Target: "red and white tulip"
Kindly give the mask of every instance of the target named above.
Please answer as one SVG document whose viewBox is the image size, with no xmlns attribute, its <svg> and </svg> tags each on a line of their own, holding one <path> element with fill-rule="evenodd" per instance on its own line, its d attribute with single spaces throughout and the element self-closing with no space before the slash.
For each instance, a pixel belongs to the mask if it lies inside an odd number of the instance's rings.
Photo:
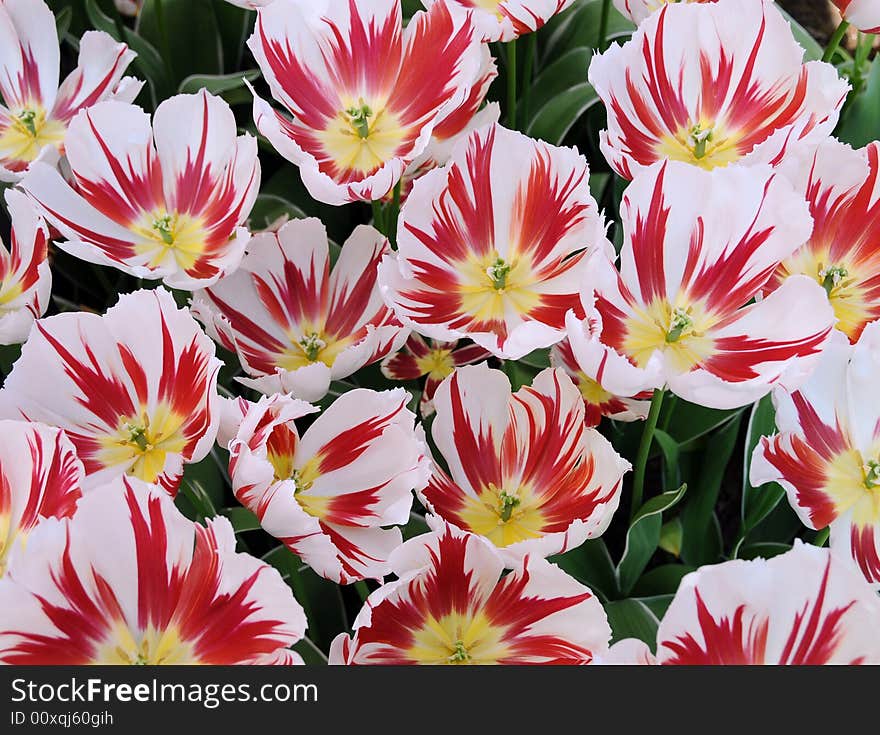
<svg viewBox="0 0 880 735">
<path fill-rule="evenodd" d="M 332 380 L 339 380 L 399 349 L 409 333 L 384 303 L 377 284 L 377 266 L 390 249 L 387 239 L 370 226 L 359 226 L 345 243 L 332 270 L 326 230 L 319 220 L 313 218 L 288 222 L 276 232 L 257 233 L 250 242 L 239 270 L 193 297 L 193 311 L 212 337 L 239 356 L 244 371 L 253 377 L 240 379 L 246 385 L 267 394 L 290 393 L 305 400 L 316 401 L 326 395 Z"/>
<path fill-rule="evenodd" d="M 84 470 L 69 439 L 59 430 L 37 423 L 3 420 L 0 423 L 0 528 L 0 578 L 2 578 L 14 554 L 22 550 L 31 531 L 45 518 L 65 518 L 73 515 L 81 495 L 81 487 Z"/>
<path fill-rule="evenodd" d="M 830 64 L 814 61 L 803 64 L 804 49 L 796 42 L 789 24 L 771 1 L 743 0 L 736 2 L 669 4 L 645 20 L 629 41 L 593 58 L 588 77 L 607 108 L 609 129 L 600 134 L 600 147 L 612 168 L 627 180 L 660 159 L 678 160 L 709 171 L 739 161 L 775 164 L 796 149 L 820 142 L 832 133 L 849 87 Z"/>
<path fill-rule="evenodd" d="M 406 381 L 417 380 L 426 376 L 420 402 L 420 413 L 424 418 L 434 413 L 433 398 L 437 388 L 443 380 L 452 374 L 456 368 L 485 360 L 491 357 L 491 353 L 478 345 L 460 345 L 456 342 L 443 342 L 423 339 L 420 335 L 412 333 L 401 351 L 384 359 L 381 365 L 382 374 L 391 380 Z"/>
<path fill-rule="evenodd" d="M 207 528 L 185 519 L 165 492 L 137 480 L 119 477 L 112 483 L 86 495 L 72 520 L 43 522 L 30 536 L 27 553 L 20 555 L 0 583 L 0 607 L 4 610 L 0 644 L 0 661 L 7 664 L 60 665 L 109 664 L 231 664 L 302 663 L 288 647 L 304 637 L 306 616 L 277 570 L 253 557 L 235 552 L 236 539 L 227 518 L 209 519 Z"/>
<path fill-rule="evenodd" d="M 645 392 L 633 398 L 615 396 L 607 391 L 594 379 L 585 374 L 579 366 L 567 338 L 551 349 L 549 357 L 551 366 L 563 369 L 578 388 L 584 401 L 587 426 L 598 426 L 604 416 L 614 420 L 630 422 L 644 420 L 649 413 L 651 393 Z"/>
<path fill-rule="evenodd" d="M 384 585 L 371 594 L 354 623 L 354 638 L 340 633 L 331 646 L 330 663 L 351 665 L 586 664 L 606 651 L 611 632 L 603 608 L 591 591 L 554 565 L 537 556 L 528 556 L 518 562 L 512 572 L 502 577 L 504 563 L 496 550 L 482 538 L 446 525 L 437 532 L 413 538 L 394 552 L 391 563 L 398 580 Z"/>
<path fill-rule="evenodd" d="M 631 467 L 599 432 L 586 426 L 584 403 L 575 385 L 562 370 L 545 370 L 536 377 L 531 387 L 524 387 L 513 394 L 506 374 L 483 365 L 460 368 L 439 386 L 434 398 L 437 413 L 431 434 L 448 470 L 448 474 L 436 462 L 430 482 L 419 495 L 428 510 L 450 524 L 487 538 L 510 564 L 527 554 L 544 557 L 564 552 L 604 533 L 620 501 L 622 477 Z"/>
<path fill-rule="evenodd" d="M 125 294 L 104 316 L 82 312 L 61 314 L 37 321 L 0 393 L 0 416 L 38 421 L 63 429 L 74 444 L 86 470 L 85 489 L 95 488 L 124 473 L 161 486 L 174 495 L 186 463 L 198 462 L 208 454 L 216 438 L 218 418 L 217 374 L 221 364 L 216 358 L 214 346 L 187 311 L 177 307 L 170 293 L 162 289 Z"/>
<path fill-rule="evenodd" d="M 880 641 L 876 634 L 880 603 L 871 588 L 841 560 L 827 550 L 796 542 L 794 549 L 770 559 L 736 560 L 702 568 L 684 578 L 658 629 L 656 658 L 645 644 L 630 638 L 618 643 L 598 663 L 614 664 L 709 665 L 843 665 L 880 663 Z"/>
<path fill-rule="evenodd" d="M 427 12 L 418 12 L 403 30 L 400 0 L 277 0 L 259 11 L 255 32 L 248 42 L 274 97 L 291 116 L 278 112 L 255 94 L 254 117 L 258 129 L 283 156 L 298 166 L 303 182 L 314 199 L 330 204 L 381 200 L 397 185 L 407 168 L 426 148 L 436 127 L 468 101 L 474 86 L 481 83 L 482 44 L 469 13 L 455 12 L 445 3 L 437 3 Z"/>
<path fill-rule="evenodd" d="M 786 163 L 783 169 L 807 199 L 814 222 L 814 228 L 809 241 L 781 264 L 774 277 L 767 285 L 767 292 L 777 288 L 792 274 L 802 274 L 814 279 L 824 288 L 837 318 L 836 328 L 847 334 L 851 341 L 857 341 L 866 324 L 880 317 L 880 249 L 876 246 L 880 236 L 880 143 L 875 142 L 858 151 L 833 139 L 828 139 L 810 157 L 794 159 Z"/>
<path fill-rule="evenodd" d="M 263 528 L 297 554 L 319 574 L 343 585 L 366 578 L 380 579 L 388 572 L 387 557 L 403 540 L 398 526 L 407 524 L 413 500 L 412 491 L 424 487 L 429 471 L 423 437 L 406 405 L 410 395 L 401 389 L 382 392 L 356 388 L 343 394 L 301 434 L 293 421 L 318 409 L 308 404 L 282 395 L 266 396 L 248 409 L 229 448 L 231 484 L 238 500 L 258 517 Z"/>
<path fill-rule="evenodd" d="M 25 341 L 35 320 L 47 310 L 51 290 L 52 276 L 47 258 L 49 232 L 47 226 L 24 194 L 15 190 L 8 190 L 5 197 L 12 224 L 9 250 L 0 242 L 0 344 L 17 344 Z"/>
<path fill-rule="evenodd" d="M 379 281 L 385 298 L 402 322 L 422 335 L 446 342 L 468 337 L 500 358 L 518 359 L 536 349 L 551 346 L 565 337 L 565 312 L 579 308 L 579 293 L 589 252 L 606 247 L 603 221 L 588 186 L 589 172 L 586 159 L 574 149 L 553 146 L 496 125 L 478 130 L 456 147 L 449 164 L 418 179 L 401 210 L 398 232 L 398 254 L 387 256 L 380 267 Z"/>
<path fill-rule="evenodd" d="M 68 125 L 78 112 L 106 99 L 116 98 L 130 103 L 140 91 L 143 83 L 122 74 L 137 54 L 104 32 L 88 31 L 80 40 L 78 67 L 59 85 L 60 50 L 54 15 L 43 0 L 1 0 L 0 5 L 0 174 L 0 181 L 16 182 L 34 161 L 41 159 L 54 166 L 63 154 Z"/>
<path fill-rule="evenodd" d="M 456 5 L 473 12 L 475 26 L 487 42 L 510 41 L 520 36 L 539 30 L 554 16 L 571 6 L 575 0 L 421 0 L 428 9 L 437 2 L 446 2 L 451 5 Z"/>
<path fill-rule="evenodd" d="M 880 368 L 880 321 L 866 327 L 857 343 L 852 347 L 843 334 L 836 331 L 812 377 L 797 391 L 775 390 L 773 396 L 779 434 L 762 438 L 753 455 L 750 480 L 756 488 L 767 482 L 777 482 L 785 488 L 792 506 L 806 525 L 816 529 L 830 528 L 832 549 L 853 558 L 866 579 L 880 586 L 880 400 L 877 395 L 876 377 Z"/>
<path fill-rule="evenodd" d="M 614 5 L 619 12 L 632 20 L 637 24 L 641 23 L 653 13 L 670 3 L 683 2 L 715 2 L 718 0 L 614 0 Z"/>
<path fill-rule="evenodd" d="M 766 166 L 732 167 L 706 172 L 675 160 L 655 164 L 629 186 L 620 209 L 625 236 L 618 270 L 602 251 L 592 256 L 588 281 L 594 288 L 584 292 L 585 320 L 570 312 L 567 319 L 571 346 L 579 368 L 613 395 L 630 396 L 667 386 L 672 392 L 695 404 L 724 409 L 743 406 L 758 400 L 782 380 L 791 386 L 803 381 L 815 364 L 836 320 L 824 290 L 813 279 L 794 275 L 763 301 L 751 303 L 783 260 L 809 237 L 812 223 L 805 202 L 787 181 Z"/>
<path fill-rule="evenodd" d="M 862 32 L 876 34 L 880 33 L 880 4 L 875 0 L 832 0 L 846 21 Z"/>
<path fill-rule="evenodd" d="M 54 168 L 36 163 L 21 183 L 48 221 L 68 239 L 58 246 L 83 260 L 114 267 L 139 278 L 162 279 L 170 287 L 191 290 L 209 285 L 238 267 L 250 236 L 244 224 L 256 199 L 261 178 L 256 141 L 251 135 L 238 136 L 234 115 L 225 101 L 202 90 L 199 94 L 175 96 L 159 104 L 151 126 L 149 115 L 137 106 L 107 101 L 80 113 L 72 122 L 66 138 L 66 152 L 72 175 L 72 186 Z"/>
</svg>

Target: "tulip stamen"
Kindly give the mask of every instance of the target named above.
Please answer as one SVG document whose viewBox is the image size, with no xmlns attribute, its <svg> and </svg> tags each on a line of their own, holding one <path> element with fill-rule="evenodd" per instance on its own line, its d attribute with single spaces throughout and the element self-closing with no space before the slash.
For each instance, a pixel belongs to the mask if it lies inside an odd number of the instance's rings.
<svg viewBox="0 0 880 735">
<path fill-rule="evenodd" d="M 880 485 L 880 461 L 874 460 L 870 460 L 863 466 L 864 480 L 864 484 L 867 489 L 872 490 Z"/>
<path fill-rule="evenodd" d="M 843 266 L 833 266 L 826 268 L 820 268 L 818 275 L 821 280 L 821 284 L 829 296 L 836 287 L 840 285 L 845 278 L 849 275 L 848 270 Z"/>
<path fill-rule="evenodd" d="M 327 347 L 327 343 L 315 332 L 304 336 L 299 343 L 306 355 L 307 359 L 311 362 L 316 362 L 321 351 Z"/>
<path fill-rule="evenodd" d="M 485 270 L 492 283 L 493 288 L 499 291 L 503 291 L 507 285 L 507 278 L 512 268 L 511 264 L 508 263 L 500 256 Z"/>
<path fill-rule="evenodd" d="M 702 159 L 707 154 L 707 146 L 712 140 L 713 134 L 713 130 L 710 128 L 704 130 L 700 123 L 693 126 L 689 132 L 687 139 L 688 144 L 692 150 L 695 158 Z"/>
<path fill-rule="evenodd" d="M 670 344 L 676 342 L 687 332 L 693 330 L 694 322 L 687 310 L 678 307 L 673 310 L 670 322 L 669 328 L 666 334 L 665 341 Z"/>
<path fill-rule="evenodd" d="M 38 134 L 36 122 L 37 112 L 33 110 L 24 110 L 17 115 L 17 119 L 19 122 L 27 131 L 32 137 L 36 138 Z"/>
<path fill-rule="evenodd" d="M 511 518 L 515 509 L 519 506 L 521 502 L 520 498 L 515 495 L 509 494 L 505 491 L 501 491 L 499 494 L 499 517 L 501 522 L 504 523 L 508 522 Z"/>
<path fill-rule="evenodd" d="M 370 106 L 366 104 L 362 97 L 360 98 L 357 105 L 346 108 L 345 113 L 349 119 L 350 124 L 360 138 L 367 139 L 370 134 L 370 118 L 374 116 L 374 113 Z"/>
<path fill-rule="evenodd" d="M 471 659 L 470 655 L 462 640 L 455 640 L 453 653 L 447 659 L 450 664 L 460 664 L 465 663 Z"/>
<path fill-rule="evenodd" d="M 167 214 L 160 217 L 155 218 L 152 223 L 152 229 L 158 233 L 163 242 L 167 245 L 173 245 L 175 240 L 174 233 L 174 216 Z"/>
</svg>

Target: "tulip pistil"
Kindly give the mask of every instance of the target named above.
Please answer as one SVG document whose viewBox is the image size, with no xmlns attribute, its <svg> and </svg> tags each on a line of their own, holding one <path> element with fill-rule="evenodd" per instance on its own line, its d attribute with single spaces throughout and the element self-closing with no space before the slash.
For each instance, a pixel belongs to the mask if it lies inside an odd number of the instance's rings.
<svg viewBox="0 0 880 735">
<path fill-rule="evenodd" d="M 507 278 L 512 268 L 512 266 L 499 256 L 495 260 L 486 270 L 486 272 L 490 279 L 495 290 L 502 291 L 507 285 Z"/>
<path fill-rule="evenodd" d="M 307 359 L 311 362 L 316 362 L 320 353 L 327 345 L 325 341 L 321 339 L 317 333 L 313 333 L 303 336 L 299 343 L 305 353 Z"/>
<path fill-rule="evenodd" d="M 864 480 L 864 484 L 867 489 L 872 490 L 880 485 L 880 461 L 874 460 L 870 460 L 863 466 Z"/>
<path fill-rule="evenodd" d="M 362 97 L 360 98 L 357 105 L 352 106 L 346 109 L 345 112 L 353 129 L 355 130 L 360 138 L 365 139 L 369 137 L 370 131 L 370 119 L 375 115 L 370 106 L 366 104 Z"/>
<path fill-rule="evenodd" d="M 692 329 L 694 325 L 694 321 L 685 309 L 678 307 L 673 310 L 668 331 L 665 338 L 666 342 L 671 344 L 677 342 L 684 334 Z"/>
<path fill-rule="evenodd" d="M 829 296 L 832 292 L 849 274 L 847 269 L 843 266 L 833 266 L 826 268 L 820 268 L 818 275 L 821 280 L 821 284 Z"/>
</svg>

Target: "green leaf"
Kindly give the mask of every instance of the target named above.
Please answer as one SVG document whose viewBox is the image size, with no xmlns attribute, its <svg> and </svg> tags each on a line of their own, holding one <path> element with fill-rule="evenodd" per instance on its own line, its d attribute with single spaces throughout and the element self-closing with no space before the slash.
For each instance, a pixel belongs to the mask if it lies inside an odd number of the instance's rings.
<svg viewBox="0 0 880 735">
<path fill-rule="evenodd" d="M 230 507 L 222 510 L 222 515 L 226 516 L 230 521 L 235 533 L 241 533 L 249 531 L 259 530 L 261 526 L 260 522 L 257 516 L 249 510 L 243 507 Z"/>
<path fill-rule="evenodd" d="M 610 602 L 604 606 L 612 631 L 612 644 L 626 638 L 635 638 L 645 642 L 653 649 L 656 645 L 656 638 L 659 621 L 657 617 L 645 603 L 637 599 L 627 599 Z"/>
<path fill-rule="evenodd" d="M 681 555 L 683 533 L 681 519 L 676 517 L 662 525 L 659 543 L 659 548 L 677 557 Z"/>
<path fill-rule="evenodd" d="M 734 416 L 743 413 L 745 409 L 727 410 L 710 409 L 679 399 L 676 403 L 667 428 L 668 433 L 679 443 L 681 452 L 689 451 L 698 448 L 698 441 L 722 426 Z"/>
<path fill-rule="evenodd" d="M 0 371 L 4 376 L 8 376 L 11 371 L 14 364 L 21 354 L 22 345 L 0 345 Z"/>
<path fill-rule="evenodd" d="M 553 26 L 542 56 L 546 59 L 558 58 L 566 50 L 575 46 L 596 45 L 603 0 L 582 0 Z M 609 41 L 627 38 L 635 29 L 635 25 L 612 6 L 609 13 L 606 37 Z"/>
<path fill-rule="evenodd" d="M 768 483 L 756 488 L 752 486 L 749 480 L 749 473 L 754 451 L 760 441 L 761 437 L 773 435 L 776 431 L 775 414 L 771 398 L 767 396 L 752 407 L 748 423 L 743 460 L 743 480 L 741 510 L 742 519 L 739 545 L 757 525 L 771 513 L 785 495 L 784 489 L 778 483 Z M 733 555 L 738 556 L 737 547 L 733 549 Z"/>
<path fill-rule="evenodd" d="M 257 231 L 265 229 L 271 226 L 282 217 L 286 216 L 291 219 L 300 219 L 307 215 L 296 205 L 277 195 L 269 194 L 260 194 L 257 199 L 249 218 L 251 229 Z"/>
<path fill-rule="evenodd" d="M 602 539 L 590 539 L 580 546 L 564 554 L 551 557 L 549 560 L 590 588 L 605 599 L 611 599 L 616 596 L 618 591 L 616 574 L 612 560 L 605 543 Z"/>
<path fill-rule="evenodd" d="M 667 594 L 675 594 L 683 577 L 694 571 L 695 567 L 683 564 L 674 563 L 661 565 L 649 570 L 642 575 L 632 590 L 633 594 L 640 597 Z"/>
<path fill-rule="evenodd" d="M 95 0 L 85 0 L 85 7 L 88 18 L 93 27 L 97 30 L 106 32 L 118 41 L 121 40 L 118 28 L 114 20 L 103 12 Z"/>
<path fill-rule="evenodd" d="M 733 454 L 738 439 L 740 423 L 740 413 L 736 415 L 710 436 L 705 450 L 701 454 L 701 467 L 698 480 L 694 485 L 681 514 L 683 537 L 681 557 L 686 563 L 696 566 L 716 562 L 721 552 L 721 543 L 715 532 L 716 527 L 712 520 L 713 515 L 727 467 Z"/>
<path fill-rule="evenodd" d="M 870 68 L 864 89 L 859 95 L 852 99 L 845 109 L 843 117 L 836 133 L 838 138 L 856 148 L 863 147 L 880 136 L 880 56 L 875 56 Z"/>
<path fill-rule="evenodd" d="M 567 90 L 585 81 L 588 67 L 593 54 L 593 49 L 581 46 L 570 50 L 543 69 L 534 80 L 531 93 L 533 109 L 539 109 Z"/>
<path fill-rule="evenodd" d="M 539 349 L 518 360 L 526 365 L 542 370 L 550 367 L 550 362 L 549 357 L 550 351 L 548 347 L 544 349 Z"/>
<path fill-rule="evenodd" d="M 664 490 L 676 488 L 681 485 L 680 469 L 680 449 L 678 443 L 667 433 L 659 429 L 655 429 L 654 439 L 660 448 L 664 459 Z"/>
<path fill-rule="evenodd" d="M 178 92 L 182 94 L 195 94 L 203 88 L 212 94 L 217 95 L 246 86 L 245 80 L 252 81 L 260 77 L 260 71 L 255 69 L 224 75 L 190 75 L 181 82 Z"/>
<path fill-rule="evenodd" d="M 662 524 L 662 513 L 669 509 L 679 502 L 685 494 L 688 487 L 684 484 L 679 488 L 651 498 L 646 502 L 634 517 L 627 534 L 625 549 L 616 570 L 620 589 L 623 594 L 629 594 L 635 583 L 641 575 L 657 548 L 659 543 Z"/>
<path fill-rule="evenodd" d="M 664 617 L 674 597 L 674 594 L 664 594 L 662 595 L 646 596 L 632 599 L 637 599 L 641 602 L 660 620 Z M 653 642 L 648 642 L 653 652 L 655 646 Z"/>
<path fill-rule="evenodd" d="M 62 43 L 70 27 L 73 15 L 73 7 L 67 6 L 55 14 L 56 30 L 59 41 Z"/>
<path fill-rule="evenodd" d="M 598 95 L 589 83 L 584 82 L 567 89 L 538 110 L 535 114 L 527 129 L 528 135 L 557 145 L 561 144 L 566 135 L 572 127 L 588 110 L 599 102 Z"/>
</svg>

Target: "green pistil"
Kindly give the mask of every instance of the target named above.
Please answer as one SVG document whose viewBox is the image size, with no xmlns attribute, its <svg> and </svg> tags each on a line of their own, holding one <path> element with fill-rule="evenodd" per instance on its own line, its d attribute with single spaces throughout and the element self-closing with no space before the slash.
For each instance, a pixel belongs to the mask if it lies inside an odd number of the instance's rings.
<svg viewBox="0 0 880 735">
<path fill-rule="evenodd" d="M 497 290 L 501 290 L 505 288 L 507 284 L 507 278 L 511 270 L 511 265 L 506 262 L 503 258 L 499 257 L 487 268 L 487 274 L 491 280 L 493 287 Z"/>
<path fill-rule="evenodd" d="M 316 362 L 321 350 L 327 346 L 326 342 L 321 339 L 317 333 L 312 333 L 312 334 L 304 336 L 299 343 L 306 355 L 307 359 L 311 362 Z"/>
<path fill-rule="evenodd" d="M 128 427 L 130 434 L 129 442 L 136 444 L 141 451 L 146 451 L 149 447 L 145 428 L 131 425 Z"/>
<path fill-rule="evenodd" d="M 154 220 L 152 224 L 152 229 L 156 231 L 166 245 L 173 245 L 174 241 L 173 230 L 173 216 L 167 214 Z"/>
<path fill-rule="evenodd" d="M 448 662 L 451 664 L 457 664 L 464 663 L 470 660 L 470 656 L 462 640 L 457 640 L 455 643 L 455 650 L 448 658 Z"/>
<path fill-rule="evenodd" d="M 670 327 L 666 335 L 666 343 L 674 343 L 678 341 L 684 333 L 692 328 L 694 324 L 693 320 L 687 312 L 687 311 L 681 308 L 675 308 L 672 313 L 672 317 L 670 323 Z"/>
<path fill-rule="evenodd" d="M 869 460 L 863 468 L 864 474 L 864 484 L 867 489 L 873 489 L 878 486 L 880 486 L 880 463 L 876 460 Z"/>
<path fill-rule="evenodd" d="M 291 478 L 295 486 L 294 493 L 295 494 L 305 491 L 311 488 L 312 484 L 311 482 L 304 482 L 301 475 L 300 470 L 294 469 Z"/>
<path fill-rule="evenodd" d="M 349 118 L 351 125 L 362 139 L 366 139 L 369 135 L 370 131 L 370 125 L 369 120 L 374 114 L 371 108 L 364 102 L 363 98 L 360 98 L 357 106 L 352 106 L 345 111 Z"/>
<path fill-rule="evenodd" d="M 829 296 L 834 288 L 838 286 L 849 274 L 846 268 L 842 266 L 834 266 L 827 268 L 822 268 L 819 272 L 819 277 L 823 279 L 821 284 Z"/>
<path fill-rule="evenodd" d="M 37 113 L 32 110 L 25 110 L 18 114 L 17 118 L 22 125 L 26 128 L 33 137 L 37 136 L 36 124 L 35 123 Z"/>
<path fill-rule="evenodd" d="M 706 155 L 707 144 L 712 140 L 713 133 L 712 129 L 703 130 L 700 125 L 695 125 L 691 130 L 688 136 L 688 142 L 693 150 L 695 158 L 700 159 Z"/>
<path fill-rule="evenodd" d="M 509 495 L 506 491 L 502 491 L 499 495 L 500 507 L 499 513 L 502 522 L 508 522 L 510 519 L 515 508 L 520 505 L 521 501 L 516 495 Z"/>
</svg>

